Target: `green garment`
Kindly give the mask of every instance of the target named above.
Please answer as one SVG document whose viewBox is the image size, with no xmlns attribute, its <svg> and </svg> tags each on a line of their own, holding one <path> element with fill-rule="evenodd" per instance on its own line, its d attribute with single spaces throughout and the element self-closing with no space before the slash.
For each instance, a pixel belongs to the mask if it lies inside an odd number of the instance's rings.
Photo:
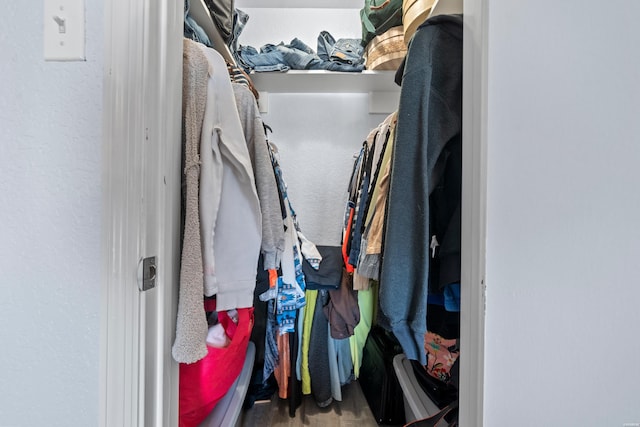
<svg viewBox="0 0 640 427">
<path fill-rule="evenodd" d="M 304 313 L 304 317 L 302 335 L 302 352 L 301 369 L 302 393 L 306 395 L 311 394 L 311 379 L 309 369 L 309 351 L 311 331 L 318 293 L 318 290 L 306 290 L 305 292 L 306 304 Z"/>
<path fill-rule="evenodd" d="M 377 282 L 371 280 L 371 287 L 367 290 L 358 290 L 358 303 L 360 311 L 360 321 L 354 329 L 354 334 L 349 339 L 351 350 L 351 355 L 353 363 L 354 375 L 356 379 L 359 377 L 359 371 L 362 361 L 363 349 L 374 319 L 374 311 L 376 306 L 377 294 Z"/>
</svg>

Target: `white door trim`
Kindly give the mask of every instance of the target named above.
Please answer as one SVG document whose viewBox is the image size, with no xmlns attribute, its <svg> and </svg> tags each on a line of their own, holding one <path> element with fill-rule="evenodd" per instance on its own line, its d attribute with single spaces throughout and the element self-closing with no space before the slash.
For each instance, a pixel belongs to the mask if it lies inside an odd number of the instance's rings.
<svg viewBox="0 0 640 427">
<path fill-rule="evenodd" d="M 179 259 L 180 195 L 182 47 L 183 3 L 169 0 L 105 0 L 105 39 L 103 163 L 102 313 L 100 379 L 100 426 L 176 426 L 178 418 L 178 384 L 177 365 L 171 358 L 170 349 L 174 334 Z M 138 263 L 147 256 L 157 256 L 156 288 L 143 292 L 138 289 Z"/>
<path fill-rule="evenodd" d="M 488 49 L 487 0 L 464 0 L 463 84 L 463 166 L 462 189 L 461 318 L 461 336 L 459 421 L 462 427 L 483 426 L 484 364 L 485 276 L 486 206 L 486 174 L 487 166 L 486 157 L 487 135 L 487 84 L 488 78 L 487 57 Z"/>
</svg>

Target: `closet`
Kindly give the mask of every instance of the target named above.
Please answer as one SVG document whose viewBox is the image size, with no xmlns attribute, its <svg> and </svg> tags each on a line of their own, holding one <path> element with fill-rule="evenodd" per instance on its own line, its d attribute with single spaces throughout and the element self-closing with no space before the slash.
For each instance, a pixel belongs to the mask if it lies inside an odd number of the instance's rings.
<svg viewBox="0 0 640 427">
<path fill-rule="evenodd" d="M 345 189 L 355 153 L 370 130 L 376 126 L 396 107 L 399 88 L 392 82 L 393 72 L 367 72 L 359 74 L 316 72 L 291 72 L 287 73 L 251 76 L 261 93 L 261 107 L 263 119 L 273 130 L 270 139 L 278 146 L 285 175 L 303 231 L 315 244 L 338 244 L 340 240 L 340 225 L 344 209 Z M 317 8 L 300 7 L 299 3 L 290 1 L 254 2 L 237 1 L 236 5 L 251 16 L 240 41 L 257 47 L 266 42 L 286 41 L 294 37 L 304 38 L 309 44 L 313 44 L 318 32 L 326 29 L 335 36 L 358 37 L 360 29 L 357 25 L 360 2 L 326 2 Z M 313 182 L 334 190 L 322 195 L 322 207 L 331 207 L 334 212 L 325 211 L 321 214 L 314 206 L 320 198 L 309 191 L 296 176 L 304 176 Z M 288 25 L 261 25 L 261 15 L 269 22 L 279 22 L 283 19 L 302 24 L 299 28 L 283 31 Z M 330 22 L 334 27 L 321 26 L 313 28 L 307 22 L 321 23 Z M 302 18 L 305 14 L 313 16 L 311 20 Z M 350 20 L 348 25 L 343 24 L 345 19 Z"/>
<path fill-rule="evenodd" d="M 336 72 L 332 71 L 299 71 L 256 73 L 250 74 L 254 85 L 260 91 L 259 102 L 263 121 L 273 133 L 268 135 L 273 150 L 277 153 L 287 186 L 288 198 L 293 204 L 301 230 L 314 243 L 319 246 L 338 247 L 351 238 L 351 234 L 344 234 L 347 191 L 353 192 L 350 201 L 355 209 L 358 220 L 353 223 L 354 232 L 353 242 L 344 243 L 344 247 L 360 244 L 360 232 L 363 236 L 366 223 L 361 220 L 365 212 L 367 194 L 373 194 L 374 181 L 379 174 L 381 180 L 384 171 L 377 169 L 382 163 L 384 147 L 389 146 L 388 153 L 383 156 L 389 160 L 383 164 L 392 171 L 389 175 L 391 184 L 387 213 L 383 213 L 385 203 L 375 203 L 378 216 L 386 218 L 384 228 L 387 232 L 381 231 L 389 241 L 383 250 L 389 249 L 386 258 L 382 257 L 376 262 L 387 266 L 382 269 L 382 287 L 380 297 L 381 310 L 375 309 L 378 292 L 377 287 L 369 292 L 369 280 L 361 276 L 365 282 L 354 289 L 361 289 L 355 301 L 360 300 L 360 295 L 376 295 L 361 297 L 369 303 L 361 302 L 359 319 L 366 325 L 370 325 L 375 312 L 384 313 L 384 320 L 378 321 L 382 313 L 374 317 L 374 326 L 386 324 L 387 329 L 393 330 L 395 337 L 387 332 L 387 338 L 401 340 L 393 347 L 376 347 L 386 361 L 385 367 L 392 382 L 396 381 L 391 368 L 392 358 L 400 344 L 408 358 L 420 360 L 423 365 L 428 365 L 424 353 L 428 346 L 426 339 L 420 331 L 423 327 L 427 311 L 426 282 L 437 292 L 442 292 L 445 285 L 439 285 L 437 269 L 442 265 L 435 254 L 440 252 L 438 238 L 442 243 L 442 248 L 453 247 L 454 253 L 448 257 L 458 257 L 450 268 L 452 272 L 447 282 L 457 289 L 459 307 L 459 250 L 455 252 L 455 246 L 459 247 L 460 205 L 455 201 L 460 199 L 461 129 L 461 79 L 462 31 L 461 20 L 458 16 L 457 21 L 449 21 L 451 33 L 443 32 L 445 40 L 448 36 L 454 37 L 440 51 L 432 50 L 430 42 L 416 42 L 418 47 L 414 57 L 434 55 L 434 66 L 427 66 L 423 72 L 419 61 L 414 60 L 419 67 L 408 61 L 406 68 L 413 73 L 403 83 L 408 87 L 405 96 L 411 100 L 404 101 L 404 113 L 398 114 L 398 120 L 405 125 L 396 130 L 399 134 L 404 132 L 408 138 L 400 139 L 404 143 L 397 145 L 393 144 L 396 115 L 388 115 L 398 110 L 398 96 L 400 89 L 396 83 L 402 79 L 402 74 L 395 71 Z M 274 4 L 272 8 L 260 3 L 260 7 L 252 7 L 251 3 L 243 5 L 241 1 L 234 5 L 243 12 L 237 12 L 236 23 L 240 20 L 239 16 L 245 16 L 237 42 L 241 46 L 255 46 L 287 44 L 289 40 L 301 41 L 311 46 L 321 33 L 334 34 L 336 39 L 346 38 L 359 40 L 361 33 L 360 9 L 356 3 L 329 4 L 324 8 L 312 8 L 298 7 L 294 4 Z M 189 15 L 185 18 L 194 39 L 208 45 L 207 36 L 198 34 L 197 21 L 202 22 L 208 38 L 227 62 L 236 62 L 230 55 L 227 46 L 221 44 L 221 37 L 215 26 L 210 24 L 218 17 L 210 15 L 203 2 L 196 0 L 189 4 Z M 367 387 L 366 393 L 369 404 L 377 406 L 381 403 L 371 396 L 371 389 L 379 387 L 380 382 L 372 380 L 369 376 L 383 375 L 378 368 L 367 359 L 373 357 L 374 344 L 364 343 L 368 330 L 368 326 L 359 345 L 351 341 L 351 356 L 354 360 L 353 370 L 356 380 L 361 374 Z M 208 235 L 210 226 L 203 225 L 210 220 L 202 216 L 206 208 L 202 194 L 207 174 L 207 148 L 200 152 L 201 171 L 200 210 L 205 278 L 205 294 L 211 295 L 211 285 L 207 285 L 207 278 L 211 267 L 207 267 Z M 435 362 L 430 359 L 431 375 L 435 375 L 435 365 L 448 364 L 443 375 L 449 375 L 449 369 L 456 359 L 458 353 L 456 339 L 459 335 L 459 315 L 451 315 L 453 326 L 444 329 L 449 340 L 445 346 L 452 349 L 451 360 L 439 359 Z M 184 348 L 183 335 L 189 333 L 179 326 L 185 324 L 183 303 L 179 305 L 178 337 L 173 351 L 177 361 L 186 362 L 181 367 L 181 381 L 186 381 L 182 374 L 191 371 L 190 364 L 195 361 L 192 353 L 189 357 L 179 351 Z M 298 326 L 290 352 L 296 352 L 308 338 L 302 331 L 301 323 L 296 320 Z M 185 168 L 187 175 L 187 196 L 190 190 L 189 181 L 193 160 L 188 153 L 191 142 L 187 133 Z M 279 380 L 280 398 L 288 395 L 290 400 L 295 399 L 296 389 L 286 390 L 287 386 Z M 381 422 L 404 422 L 402 415 L 384 416 L 375 414 Z M 226 131 L 224 123 L 220 123 L 222 136 L 216 137 L 214 132 L 214 147 L 218 140 L 221 145 Z M 401 194 L 415 191 L 420 199 L 427 188 L 431 197 L 427 200 L 415 199 L 413 194 Z M 305 394 L 314 393 L 307 383 L 305 390 L 304 371 L 301 391 Z M 450 227 L 454 227 L 453 233 L 459 235 L 457 244 L 448 237 Z M 438 347 L 443 338 L 435 334 L 431 345 Z M 207 109 L 211 97 L 225 97 L 222 93 L 207 94 Z M 211 131 L 204 125 L 202 145 Z M 259 349 L 270 345 L 259 342 L 263 337 L 256 336 Z M 286 16 L 286 24 L 274 26 L 268 24 L 281 21 Z M 434 204 L 437 208 L 441 203 L 444 207 L 429 212 L 429 205 Z M 184 247 L 190 247 L 192 240 L 188 240 L 186 229 Z M 402 389 L 397 386 L 392 393 L 402 396 Z M 290 403 L 290 415 L 295 415 L 295 403 Z M 190 391 L 181 382 L 181 395 Z M 418 134 L 429 134 L 429 144 L 424 140 Z M 371 313 L 363 312 L 363 303 L 370 307 Z M 438 316 L 431 315 L 434 324 L 441 322 Z M 313 311 L 315 304 L 305 306 L 305 311 Z M 436 79 L 442 86 L 436 86 L 427 79 Z M 305 348 L 302 352 L 302 370 L 305 365 Z M 187 295 L 182 293 L 185 280 L 181 280 L 181 299 Z M 347 188 L 347 183 L 356 176 L 360 177 Z M 292 359 L 292 372 L 299 356 Z M 236 57 L 237 64 L 244 63 L 244 58 Z M 307 293 L 307 298 L 315 301 L 315 295 Z M 185 55 L 192 48 L 185 43 Z M 431 250 L 421 250 L 430 242 Z M 441 92 L 433 96 L 429 90 L 436 90 Z M 434 412 L 415 415 L 422 418 Z M 425 275 L 429 268 L 437 273 Z M 349 384 L 351 379 L 343 379 L 342 384 Z M 204 49 L 208 57 L 214 51 Z M 213 78 L 220 71 L 214 67 Z M 449 198 L 453 198 L 453 205 L 447 205 Z M 183 252 L 183 262 L 190 262 Z M 378 279 L 378 272 L 368 277 Z M 361 145 L 364 139 L 369 140 L 366 146 Z M 225 223 L 216 226 L 225 230 Z M 421 181 L 416 175 L 425 174 Z M 186 225 L 191 223 L 187 213 Z M 278 285 L 278 301 L 280 298 L 280 285 Z M 187 378 L 198 378 L 195 373 Z M 351 254 L 349 258 L 353 259 L 359 256 Z M 286 276 L 283 259 L 283 276 Z M 446 271 L 443 263 L 440 272 Z M 448 404 L 439 401 L 440 407 Z M 354 158 L 361 156 L 354 165 Z M 191 90 L 191 86 L 185 86 L 185 90 Z M 383 122 L 388 123 L 383 127 L 379 127 Z M 214 252 L 219 251 L 214 243 Z M 259 324 L 264 319 L 255 319 Z M 395 264 L 408 266 L 399 268 Z M 280 348 L 281 364 L 283 354 Z M 293 374 L 290 381 L 296 381 Z M 431 330 L 441 333 L 438 328 Z M 394 179 L 402 184 L 394 184 Z M 423 227 L 431 222 L 431 227 Z M 213 86 L 209 82 L 209 91 Z M 267 335 L 271 334 L 267 326 Z M 369 341 L 374 339 L 371 333 Z M 456 9 L 449 4 L 449 9 Z M 196 22 L 189 22 L 194 17 Z M 192 73 L 185 68 L 185 73 Z M 350 219 L 348 229 L 352 226 Z M 355 265 L 356 260 L 349 261 Z M 308 317 L 304 314 L 306 324 Z M 336 400 L 342 399 L 333 395 Z M 453 212 L 457 209 L 457 217 Z M 360 374 L 361 362 L 363 370 Z M 317 404 L 322 407 L 319 399 Z M 433 30 L 437 35 L 439 30 Z M 192 117 L 187 117 L 187 123 Z M 223 300 L 219 298 L 219 305 Z M 336 358 L 335 353 L 330 356 Z"/>
</svg>

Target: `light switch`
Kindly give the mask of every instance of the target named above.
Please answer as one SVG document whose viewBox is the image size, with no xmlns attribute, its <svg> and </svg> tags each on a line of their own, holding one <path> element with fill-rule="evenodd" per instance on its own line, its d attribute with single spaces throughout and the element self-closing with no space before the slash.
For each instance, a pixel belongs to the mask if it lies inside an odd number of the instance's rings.
<svg viewBox="0 0 640 427">
<path fill-rule="evenodd" d="M 44 0 L 44 59 L 48 61 L 85 61 L 85 0 Z"/>
</svg>

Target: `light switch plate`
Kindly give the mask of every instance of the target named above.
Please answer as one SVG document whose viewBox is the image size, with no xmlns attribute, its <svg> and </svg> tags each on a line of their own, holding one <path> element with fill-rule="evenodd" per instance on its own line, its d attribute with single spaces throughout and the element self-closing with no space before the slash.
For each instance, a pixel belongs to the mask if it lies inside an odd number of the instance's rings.
<svg viewBox="0 0 640 427">
<path fill-rule="evenodd" d="M 44 30 L 43 34 L 44 44 L 44 59 L 48 61 L 85 61 L 85 0 L 44 0 Z"/>
</svg>

